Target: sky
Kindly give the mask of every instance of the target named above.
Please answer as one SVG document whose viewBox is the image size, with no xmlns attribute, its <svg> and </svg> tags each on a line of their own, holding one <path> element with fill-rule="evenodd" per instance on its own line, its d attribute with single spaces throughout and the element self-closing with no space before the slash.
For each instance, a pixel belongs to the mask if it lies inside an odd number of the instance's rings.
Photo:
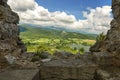
<svg viewBox="0 0 120 80">
<path fill-rule="evenodd" d="M 112 20 L 111 5 L 111 1 L 113 0 L 23 0 L 8 0 L 8 3 L 13 10 L 14 11 L 20 16 L 20 24 L 24 24 L 23 23 L 27 24 L 31 24 L 40 26 L 45 27 L 53 26 L 56 28 L 60 28 L 77 31 L 82 32 L 80 31 L 91 33 L 97 34 L 102 32 L 106 33 L 107 31 L 110 27 L 110 21 Z"/>
</svg>

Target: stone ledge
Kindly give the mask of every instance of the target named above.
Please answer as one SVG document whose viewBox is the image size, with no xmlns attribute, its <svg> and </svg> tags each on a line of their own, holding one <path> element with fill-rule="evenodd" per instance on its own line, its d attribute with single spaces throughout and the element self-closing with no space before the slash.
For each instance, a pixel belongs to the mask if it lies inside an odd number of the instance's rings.
<svg viewBox="0 0 120 80">
<path fill-rule="evenodd" d="M 95 70 L 96 70 L 98 66 L 93 63 L 89 61 L 84 61 L 80 59 L 76 59 L 78 60 L 58 60 L 52 61 L 45 63 L 42 64 L 41 69 L 40 76 L 41 74 L 41 80 L 92 80 L 94 76 Z"/>
<path fill-rule="evenodd" d="M 40 80 L 39 71 L 40 70 L 11 70 L 9 71 L 8 71 L 0 73 L 0 80 Z"/>
</svg>

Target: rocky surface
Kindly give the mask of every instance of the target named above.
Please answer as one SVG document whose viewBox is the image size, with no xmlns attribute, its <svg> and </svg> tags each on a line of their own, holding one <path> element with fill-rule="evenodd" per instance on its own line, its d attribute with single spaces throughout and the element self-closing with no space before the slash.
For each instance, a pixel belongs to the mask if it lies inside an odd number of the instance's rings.
<svg viewBox="0 0 120 80">
<path fill-rule="evenodd" d="M 40 71 L 41 75 L 41 80 L 92 80 L 94 76 L 94 73 L 97 68 L 97 65 L 96 65 L 90 61 L 88 60 L 85 61 L 80 59 L 72 59 L 66 60 L 62 59 L 60 60 L 56 60 L 45 63 L 42 64 L 45 65 L 41 67 L 41 73 Z"/>
<path fill-rule="evenodd" d="M 96 42 L 96 43 L 93 47 L 92 46 L 90 50 L 93 52 L 95 52 L 100 51 L 98 52 L 103 51 L 107 51 L 107 52 L 119 54 L 120 52 L 120 47 L 119 49 L 120 45 L 120 5 L 119 7 L 120 3 L 120 0 L 112 0 L 112 8 L 113 18 L 114 18 L 111 22 L 111 28 L 112 29 L 108 30 L 106 37 L 106 39 L 105 40 Z"/>
<path fill-rule="evenodd" d="M 91 50 L 91 52 L 98 52 L 95 54 L 93 53 L 94 57 L 95 57 L 95 61 L 98 63 L 100 63 L 100 62 L 103 63 L 105 65 L 118 66 L 119 68 L 120 64 L 120 5 L 119 7 L 120 3 L 120 0 L 112 0 L 112 8 L 113 18 L 114 18 L 111 22 L 111 28 L 112 29 L 108 30 L 106 37 L 106 38 L 105 40 L 96 42 L 97 43 L 93 46 L 92 46 L 90 50 Z M 107 55 L 106 57 L 102 57 L 103 55 Z M 102 54 L 97 53 L 99 52 Z M 100 61 L 98 62 L 96 61 Z"/>
<path fill-rule="evenodd" d="M 72 53 L 68 52 L 63 52 L 65 51 L 61 52 L 63 51 L 59 52 L 56 51 L 53 55 L 53 58 L 51 59 L 65 59 L 72 58 L 74 55 Z"/>
<path fill-rule="evenodd" d="M 96 53 L 95 51 L 95 53 L 80 55 L 78 59 L 74 58 L 70 59 L 65 59 L 61 58 L 60 60 L 60 58 L 56 60 L 53 60 L 42 63 L 41 66 L 40 70 L 41 80 L 120 80 L 120 75 L 119 60 L 117 59 L 112 55 L 108 53 L 104 52 L 98 52 Z M 75 55 L 74 57 L 76 57 Z M 114 60 L 115 59 L 117 60 Z"/>
<path fill-rule="evenodd" d="M 11 10 L 11 9 L 7 4 L 7 0 L 0 0 L 0 69 L 3 65 L 3 63 L 7 65 L 6 58 L 5 60 L 5 55 L 11 54 L 11 55 L 16 57 L 18 56 L 25 51 L 26 51 L 26 49 L 24 45 L 19 37 L 19 27 L 17 25 L 19 22 L 19 17 L 16 13 Z"/>
<path fill-rule="evenodd" d="M 40 80 L 39 70 L 35 69 L 37 70 L 12 70 L 6 71 L 2 73 L 0 73 L 0 80 Z"/>
</svg>

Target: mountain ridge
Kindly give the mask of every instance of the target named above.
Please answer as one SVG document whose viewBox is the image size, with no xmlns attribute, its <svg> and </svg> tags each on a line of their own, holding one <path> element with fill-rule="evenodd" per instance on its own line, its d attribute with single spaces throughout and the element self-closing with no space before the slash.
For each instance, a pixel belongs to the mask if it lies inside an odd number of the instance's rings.
<svg viewBox="0 0 120 80">
<path fill-rule="evenodd" d="M 45 37 L 50 38 L 73 38 L 88 39 L 96 39 L 94 38 L 98 35 L 92 34 L 85 34 L 74 32 L 70 32 L 65 30 L 61 30 L 57 29 L 58 30 L 48 28 L 44 27 L 46 28 L 41 27 L 43 28 L 39 27 L 36 27 L 24 24 L 20 25 L 19 24 L 21 35 L 21 36 L 25 36 L 29 38 L 32 37 L 36 38 L 35 37 L 35 35 L 37 39 L 37 37 L 41 38 L 39 37 L 47 38 Z"/>
<path fill-rule="evenodd" d="M 46 29 L 59 30 L 63 30 L 69 32 L 73 32 L 85 34 L 90 34 L 97 35 L 99 34 L 87 32 L 82 29 L 87 29 L 85 28 L 79 29 L 77 30 L 66 28 L 53 26 L 42 26 L 31 24 L 24 24 L 26 23 L 22 24 L 22 23 L 18 25 L 25 25 L 35 28 L 39 28 Z"/>
</svg>

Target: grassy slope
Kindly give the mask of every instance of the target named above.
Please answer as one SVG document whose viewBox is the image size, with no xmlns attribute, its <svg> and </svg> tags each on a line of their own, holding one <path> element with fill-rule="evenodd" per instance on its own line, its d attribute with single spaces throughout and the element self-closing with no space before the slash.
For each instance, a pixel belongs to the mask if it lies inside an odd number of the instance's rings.
<svg viewBox="0 0 120 80">
<path fill-rule="evenodd" d="M 86 39 L 95 39 L 95 35 L 89 34 L 84 34 L 72 32 L 67 32 L 56 30 L 44 29 L 36 27 L 35 28 L 25 25 L 19 25 L 21 29 L 21 30 L 20 36 L 23 38 L 35 39 L 44 38 L 57 38 L 64 39 L 71 38 Z"/>
</svg>

